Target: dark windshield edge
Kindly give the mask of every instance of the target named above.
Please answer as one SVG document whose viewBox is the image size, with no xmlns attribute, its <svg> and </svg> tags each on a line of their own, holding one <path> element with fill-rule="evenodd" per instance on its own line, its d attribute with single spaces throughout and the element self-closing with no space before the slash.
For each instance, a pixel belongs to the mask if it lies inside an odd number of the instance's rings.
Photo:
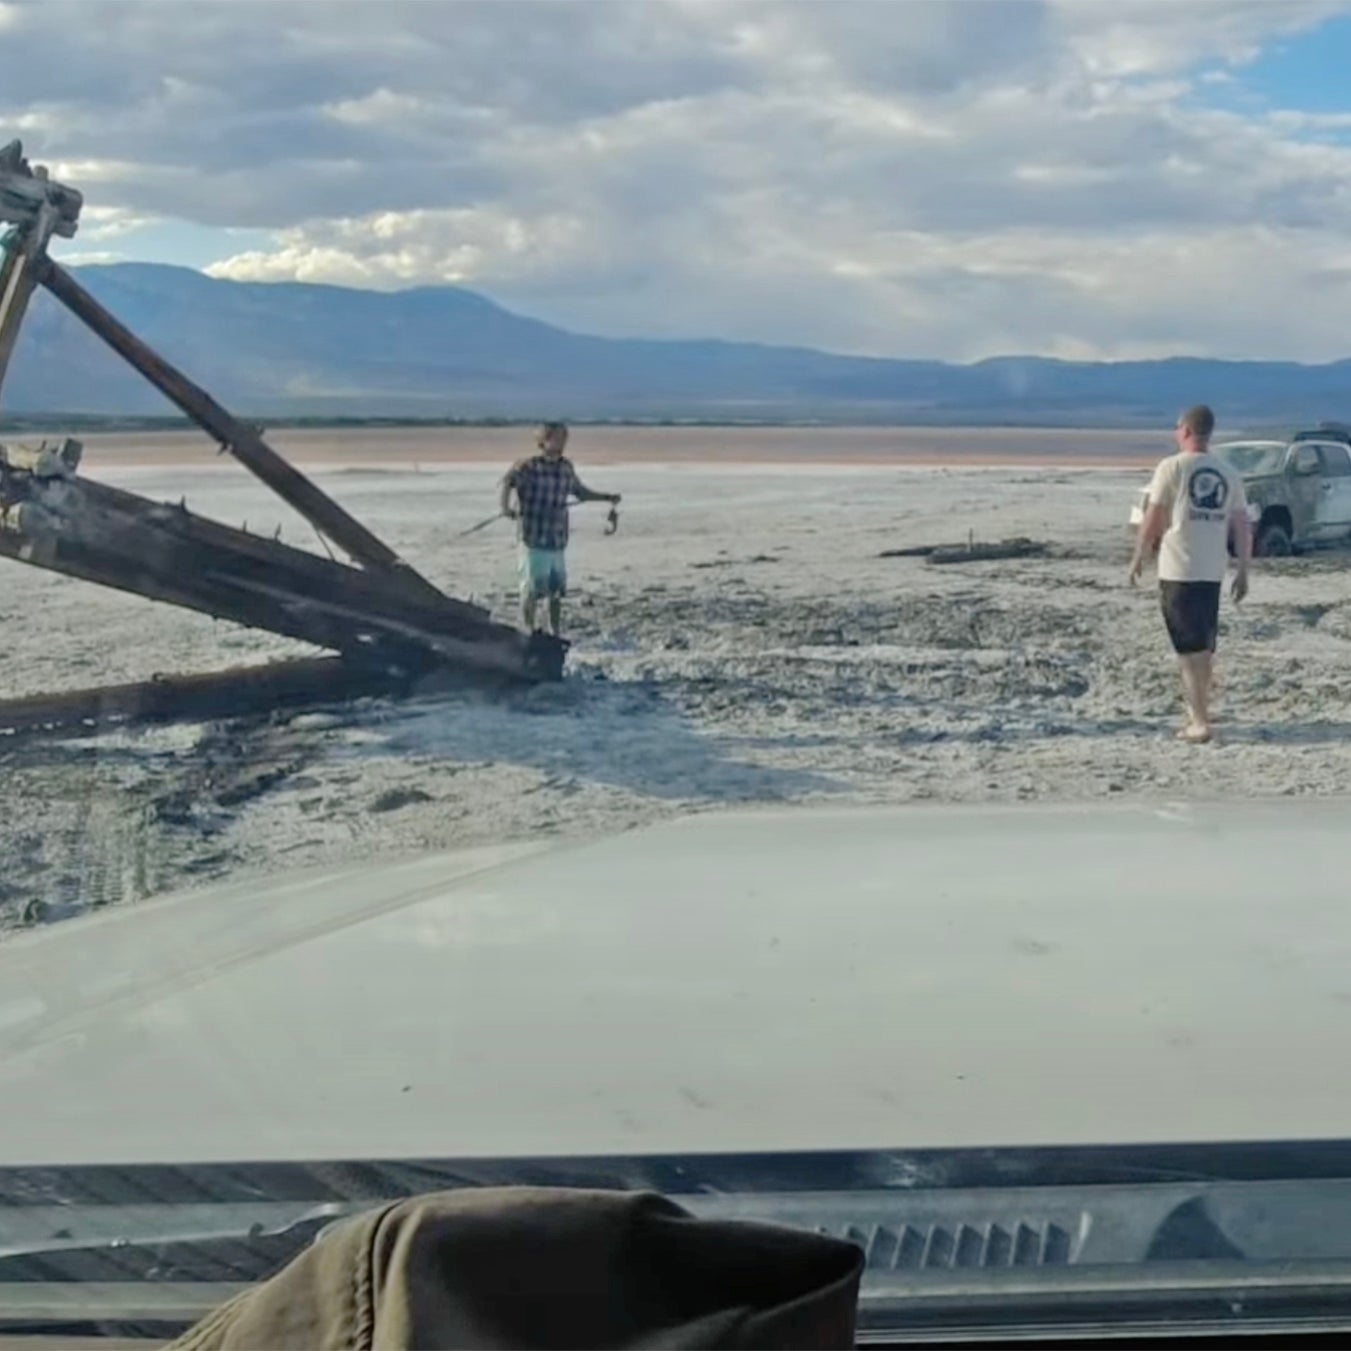
<svg viewBox="0 0 1351 1351">
<path fill-rule="evenodd" d="M 462 1187 L 523 1185 L 654 1190 L 672 1196 L 714 1193 L 924 1189 L 1122 1185 L 1156 1182 L 1268 1181 L 1351 1176 L 1351 1139 L 1205 1143 L 658 1155 L 369 1160 L 142 1165 L 8 1166 L 0 1169 L 0 1205 L 100 1204 L 121 1205 L 176 1201 L 216 1203 L 259 1200 L 374 1201 Z"/>
</svg>

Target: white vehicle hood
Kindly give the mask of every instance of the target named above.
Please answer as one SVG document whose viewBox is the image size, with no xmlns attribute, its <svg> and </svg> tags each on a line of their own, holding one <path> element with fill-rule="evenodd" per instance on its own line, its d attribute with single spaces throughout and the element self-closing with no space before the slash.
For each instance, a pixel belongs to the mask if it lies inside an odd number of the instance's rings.
<svg viewBox="0 0 1351 1351">
<path fill-rule="evenodd" d="M 1351 1039 L 1351 915 L 1346 884 L 1348 803 L 1289 803 L 1227 807 L 938 808 L 709 814 L 591 844 L 488 850 L 223 886 L 27 932 L 0 947 L 0 1165 L 904 1148 L 1351 1136 L 1351 1095 L 1340 1074 Z"/>
</svg>

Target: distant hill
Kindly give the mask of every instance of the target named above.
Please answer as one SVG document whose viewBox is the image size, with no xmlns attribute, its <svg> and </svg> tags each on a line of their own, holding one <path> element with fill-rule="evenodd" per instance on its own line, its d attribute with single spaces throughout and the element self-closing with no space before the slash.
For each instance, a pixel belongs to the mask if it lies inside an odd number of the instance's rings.
<svg viewBox="0 0 1351 1351">
<path fill-rule="evenodd" d="M 1313 367 L 1283 362 L 1227 362 L 1184 358 L 1123 363 L 1073 363 L 1033 357 L 1002 357 L 969 365 L 847 357 L 798 348 L 727 342 L 608 339 L 578 334 L 515 314 L 471 291 L 447 285 L 384 293 L 305 283 L 246 283 L 213 279 L 190 269 L 131 263 L 78 268 L 82 283 L 140 336 L 237 412 L 256 416 L 519 417 L 794 420 L 1050 425 L 1158 424 L 1198 399 L 1217 405 L 1226 426 L 1243 421 L 1311 421 L 1351 416 L 1351 360 Z M 33 302 L 4 391 L 3 412 L 150 416 L 171 411 L 158 396 L 43 292 Z"/>
</svg>

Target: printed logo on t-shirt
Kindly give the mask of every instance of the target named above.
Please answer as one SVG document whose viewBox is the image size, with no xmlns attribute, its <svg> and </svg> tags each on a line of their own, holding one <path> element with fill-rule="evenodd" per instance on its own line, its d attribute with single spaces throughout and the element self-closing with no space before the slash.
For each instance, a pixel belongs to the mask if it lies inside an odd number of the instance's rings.
<svg viewBox="0 0 1351 1351">
<path fill-rule="evenodd" d="M 1229 493 L 1229 486 L 1223 474 L 1208 466 L 1202 466 L 1192 473 L 1188 482 L 1188 494 L 1191 504 L 1190 519 L 1194 521 L 1223 521 L 1225 517 L 1224 509 Z"/>
</svg>

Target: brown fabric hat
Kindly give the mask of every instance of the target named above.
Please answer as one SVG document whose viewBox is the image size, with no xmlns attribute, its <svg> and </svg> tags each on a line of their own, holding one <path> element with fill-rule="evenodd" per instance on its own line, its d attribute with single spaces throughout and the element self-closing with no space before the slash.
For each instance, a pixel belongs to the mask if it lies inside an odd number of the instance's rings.
<svg viewBox="0 0 1351 1351">
<path fill-rule="evenodd" d="M 171 1351 L 434 1351 L 444 1348 L 775 1348 L 852 1348 L 863 1255 L 857 1246 L 803 1231 L 759 1224 L 699 1219 L 656 1194 L 556 1189 L 507 1188 L 454 1190 L 401 1201 L 337 1225 L 272 1278 L 218 1309 L 172 1344 Z"/>
</svg>

